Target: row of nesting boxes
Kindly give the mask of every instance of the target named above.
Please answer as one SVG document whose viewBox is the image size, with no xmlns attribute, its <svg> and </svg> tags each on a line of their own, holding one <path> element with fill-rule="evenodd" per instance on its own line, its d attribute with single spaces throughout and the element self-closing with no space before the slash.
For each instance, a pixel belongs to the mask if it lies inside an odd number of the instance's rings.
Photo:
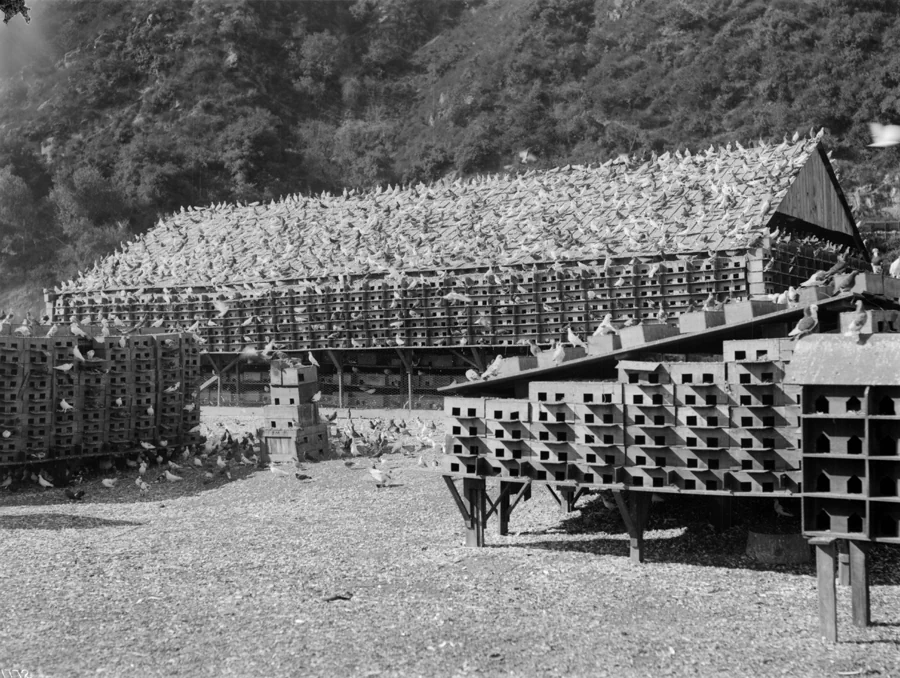
<svg viewBox="0 0 900 678">
<path fill-rule="evenodd" d="M 609 266 L 596 262 L 567 262 L 568 267 L 546 264 L 499 271 L 486 277 L 484 270 L 465 274 L 411 276 L 404 282 L 368 278 L 357 289 L 349 278 L 342 278 L 340 285 L 323 281 L 283 281 L 264 291 L 235 291 L 228 298 L 214 290 L 195 286 L 190 294 L 176 290 L 144 291 L 132 298 L 124 292 L 47 294 L 48 313 L 57 318 L 107 316 L 114 315 L 132 324 L 149 317 L 189 325 L 201 319 L 198 331 L 212 352 L 238 352 L 250 340 L 263 342 L 267 336 L 293 350 L 315 348 L 393 346 L 399 336 L 405 346 L 419 347 L 474 344 L 512 345 L 528 339 L 543 343 L 554 340 L 567 324 L 577 333 L 592 334 L 600 317 L 610 312 L 615 320 L 653 318 L 661 303 L 672 313 L 681 313 L 712 295 L 737 298 L 780 291 L 820 267 L 829 267 L 836 257 L 833 252 L 776 247 L 723 254 L 690 254 L 660 262 L 627 258 L 613 259 Z M 215 301 L 225 301 L 230 309 L 223 317 Z M 452 292 L 470 301 L 445 297 Z M 776 259 L 784 265 L 770 266 Z"/>
<path fill-rule="evenodd" d="M 52 337 L 0 337 L 0 464 L 15 464 L 33 461 L 119 453 L 140 449 L 140 441 L 177 445 L 197 443 L 201 437 L 193 430 L 199 423 L 199 408 L 194 402 L 196 394 L 191 391 L 199 374 L 199 351 L 192 337 L 186 334 L 137 333 L 123 337 L 102 337 L 100 328 L 87 327 L 87 336 L 73 336 L 66 327 Z"/>
<path fill-rule="evenodd" d="M 296 365 L 276 360 L 270 366 L 270 392 L 271 404 L 263 407 L 263 441 L 270 460 L 277 463 L 290 461 L 321 460 L 328 457 L 329 448 L 327 425 L 320 420 L 316 395 L 320 393 L 317 368 L 313 365 Z"/>
<path fill-rule="evenodd" d="M 669 356 L 659 361 L 619 361 L 617 382 L 530 382 L 528 400 L 469 398 L 446 398 L 444 407 L 450 422 L 442 470 L 452 475 L 527 477 L 534 480 L 596 486 L 650 487 L 662 491 L 699 491 L 715 493 L 788 494 L 800 491 L 801 475 L 799 444 L 799 388 L 783 384 L 785 366 L 790 360 L 794 344 L 783 339 L 724 342 L 724 355 L 702 359 Z"/>
</svg>

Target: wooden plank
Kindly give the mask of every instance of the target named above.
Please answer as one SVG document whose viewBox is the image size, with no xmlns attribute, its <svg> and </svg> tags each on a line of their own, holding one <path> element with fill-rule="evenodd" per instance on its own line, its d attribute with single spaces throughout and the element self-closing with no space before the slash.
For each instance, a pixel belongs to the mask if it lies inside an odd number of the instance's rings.
<svg viewBox="0 0 900 678">
<path fill-rule="evenodd" d="M 500 495 L 497 503 L 499 507 L 498 511 L 499 525 L 498 533 L 502 536 L 508 535 L 508 525 L 511 512 L 510 503 L 510 494 L 512 490 L 512 483 L 505 482 L 501 481 L 500 486 Z"/>
<path fill-rule="evenodd" d="M 529 481 L 521 484 L 523 485 L 518 492 L 513 498 L 509 507 L 509 512 L 511 513 L 523 497 L 526 501 L 531 498 L 531 482 Z"/>
<path fill-rule="evenodd" d="M 555 493 L 552 487 L 548 484 L 545 487 L 551 495 L 558 505 L 562 506 L 562 501 L 560 497 Z"/>
<path fill-rule="evenodd" d="M 484 478 L 463 478 L 463 494 L 469 510 L 469 518 L 466 537 L 466 546 L 473 547 L 484 547 L 484 533 L 486 509 L 485 504 L 486 494 Z"/>
<path fill-rule="evenodd" d="M 849 540 L 849 557 L 851 586 L 852 616 L 854 625 L 862 627 L 870 626 L 871 618 L 867 556 L 870 545 L 869 543 L 856 540 Z"/>
<path fill-rule="evenodd" d="M 819 612 L 820 630 L 824 640 L 831 642 L 837 642 L 837 628 L 836 593 L 835 580 L 835 550 L 833 542 L 823 543 L 814 542 L 816 550 L 817 581 Z"/>
<path fill-rule="evenodd" d="M 499 514 L 502 501 L 505 500 L 508 506 L 509 496 L 511 489 L 510 484 L 501 481 L 500 488 L 500 493 L 496 500 L 492 501 L 489 496 L 486 496 L 486 502 L 491 506 L 484 518 L 486 522 L 495 512 Z"/>
<path fill-rule="evenodd" d="M 449 489 L 454 500 L 465 522 L 469 523 L 471 519 L 468 511 L 457 489 L 452 476 L 448 476 L 442 476 Z"/>
<path fill-rule="evenodd" d="M 848 540 L 841 539 L 836 542 L 838 565 L 838 582 L 840 586 L 850 586 L 850 575 L 851 569 L 850 556 L 848 548 Z"/>
</svg>

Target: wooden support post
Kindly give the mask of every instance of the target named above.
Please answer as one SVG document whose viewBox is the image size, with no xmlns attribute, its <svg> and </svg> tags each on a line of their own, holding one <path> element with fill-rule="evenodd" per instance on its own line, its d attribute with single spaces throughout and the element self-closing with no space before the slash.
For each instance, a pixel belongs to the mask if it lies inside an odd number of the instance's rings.
<svg viewBox="0 0 900 678">
<path fill-rule="evenodd" d="M 234 368 L 235 366 L 235 406 L 241 406 L 241 392 L 240 369 L 240 362 L 236 362 Z"/>
<path fill-rule="evenodd" d="M 562 506 L 562 500 L 553 489 L 551 485 L 547 484 L 545 486 L 548 491 L 559 506 Z"/>
<path fill-rule="evenodd" d="M 500 496 L 498 500 L 499 504 L 498 511 L 498 519 L 499 527 L 498 531 L 501 536 L 507 535 L 510 515 L 510 500 L 509 496 L 512 489 L 512 483 L 500 481 Z"/>
<path fill-rule="evenodd" d="M 838 581 L 840 586 L 849 586 L 851 578 L 851 569 L 850 556 L 848 548 L 848 541 L 845 539 L 836 540 L 837 557 L 838 561 Z"/>
<path fill-rule="evenodd" d="M 335 365 L 337 372 L 338 394 L 339 398 L 338 407 L 343 409 L 343 374 L 342 361 L 338 354 L 335 351 L 328 349 L 327 353 L 331 362 Z"/>
<path fill-rule="evenodd" d="M 817 583 L 820 624 L 820 632 L 825 640 L 831 642 L 837 642 L 837 623 L 836 600 L 835 571 L 835 547 L 833 541 L 824 539 L 820 540 L 814 539 L 810 541 L 816 548 Z"/>
<path fill-rule="evenodd" d="M 573 488 L 563 487 L 559 489 L 559 502 L 561 513 L 564 515 L 569 515 L 574 509 L 575 500 L 574 499 L 574 492 Z"/>
<path fill-rule="evenodd" d="M 852 616 L 854 625 L 862 627 L 869 626 L 871 619 L 867 556 L 870 545 L 869 543 L 855 540 L 849 540 L 849 553 L 852 607 Z"/>
<path fill-rule="evenodd" d="M 399 348 L 395 349 L 400 358 L 407 374 L 408 397 L 407 404 L 407 408 L 410 414 L 412 410 L 413 393 L 412 382 L 412 358 L 410 352 Z"/>
<path fill-rule="evenodd" d="M 630 557 L 633 563 L 644 563 L 644 549 L 643 534 L 649 514 L 651 495 L 645 492 L 630 492 L 628 505 L 620 490 L 613 490 L 614 497 L 630 537 Z"/>
<path fill-rule="evenodd" d="M 467 525 L 466 546 L 475 547 L 484 547 L 484 533 L 486 509 L 486 482 L 484 478 L 463 478 L 463 491 L 464 501 L 467 507 L 469 515 L 469 520 Z"/>
<path fill-rule="evenodd" d="M 732 512 L 733 498 L 730 496 L 720 496 L 713 499 L 714 504 L 713 515 L 713 524 L 717 532 L 721 532 L 729 529 L 732 525 Z"/>
</svg>

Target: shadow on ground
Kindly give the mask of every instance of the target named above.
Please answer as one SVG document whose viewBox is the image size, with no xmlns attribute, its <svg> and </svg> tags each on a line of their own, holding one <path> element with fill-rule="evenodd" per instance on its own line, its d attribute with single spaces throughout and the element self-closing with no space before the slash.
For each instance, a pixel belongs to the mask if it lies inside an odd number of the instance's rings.
<svg viewBox="0 0 900 678">
<path fill-rule="evenodd" d="M 123 526 L 140 526 L 146 523 L 121 520 L 112 520 L 88 516 L 83 516 L 61 513 L 51 513 L 34 513 L 26 515 L 6 516 L 0 516 L 0 529 L 43 530 L 84 529 L 90 529 Z"/>
<path fill-rule="evenodd" d="M 746 555 L 748 532 L 787 534 L 801 532 L 799 500 L 782 499 L 782 505 L 793 517 L 776 516 L 773 500 L 762 498 L 735 498 L 733 504 L 733 525 L 726 530 L 718 531 L 711 525 L 712 501 L 705 497 L 668 495 L 662 503 L 653 504 L 645 536 L 645 558 L 647 562 L 674 563 L 741 569 L 784 572 L 812 577 L 816 571 L 813 555 L 807 563 L 783 565 L 762 563 Z M 521 532 L 518 536 L 538 538 L 534 541 L 504 545 L 510 547 L 584 552 L 600 555 L 629 557 L 628 535 L 618 510 L 608 508 L 603 501 L 610 502 L 611 497 L 587 497 L 572 516 L 562 519 L 557 526 L 538 532 Z M 900 585 L 900 549 L 887 545 L 873 544 L 870 552 L 869 571 L 871 585 Z M 543 535 L 556 537 L 541 541 Z M 514 532 L 515 514 L 510 525 Z M 578 538 L 566 539 L 563 535 L 572 535 Z"/>
</svg>

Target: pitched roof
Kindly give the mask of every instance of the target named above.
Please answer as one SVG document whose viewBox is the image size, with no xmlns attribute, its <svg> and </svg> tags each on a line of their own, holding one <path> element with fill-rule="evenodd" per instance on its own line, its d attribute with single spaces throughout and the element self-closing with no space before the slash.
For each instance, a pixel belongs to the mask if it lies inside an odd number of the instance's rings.
<svg viewBox="0 0 900 678">
<path fill-rule="evenodd" d="M 290 280 L 357 273 L 382 274 L 573 259 L 598 260 L 610 255 L 648 255 L 743 248 L 757 240 L 802 168 L 819 147 L 820 134 L 775 145 L 762 143 L 745 147 L 737 143 L 696 153 L 668 153 L 643 161 L 621 158 L 596 166 L 567 166 L 551 170 L 487 176 L 425 185 L 310 197 L 294 196 L 270 204 L 220 205 L 182 210 L 64 286 L 63 291 L 211 284 L 269 280 Z"/>
</svg>

